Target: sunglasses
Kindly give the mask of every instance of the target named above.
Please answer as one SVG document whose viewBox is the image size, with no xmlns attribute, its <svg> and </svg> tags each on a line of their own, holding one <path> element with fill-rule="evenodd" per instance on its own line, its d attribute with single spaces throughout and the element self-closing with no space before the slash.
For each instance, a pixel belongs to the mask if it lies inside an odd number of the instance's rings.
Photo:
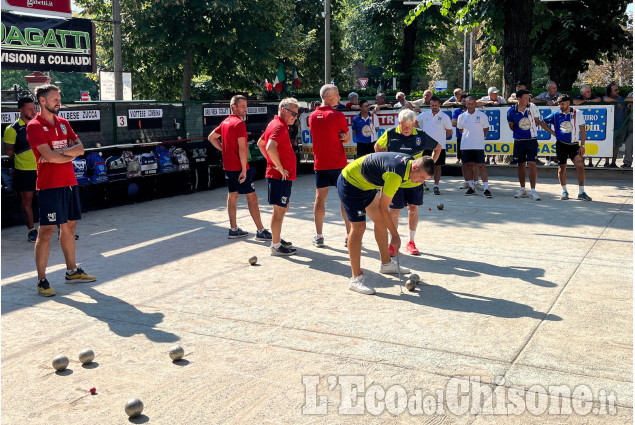
<svg viewBox="0 0 635 425">
<path fill-rule="evenodd" d="M 288 111 L 290 114 L 291 112 L 292 117 L 296 118 L 299 114 L 298 112 L 295 112 L 291 110 L 288 108 L 284 107 L 284 109 Z"/>
</svg>

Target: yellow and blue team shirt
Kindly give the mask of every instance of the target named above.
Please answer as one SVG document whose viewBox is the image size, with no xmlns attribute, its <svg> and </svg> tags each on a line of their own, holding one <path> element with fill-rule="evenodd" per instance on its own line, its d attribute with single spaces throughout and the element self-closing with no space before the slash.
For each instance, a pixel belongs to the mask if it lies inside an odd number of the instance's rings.
<svg viewBox="0 0 635 425">
<path fill-rule="evenodd" d="M 4 135 L 4 143 L 14 145 L 14 161 L 16 169 L 26 171 L 33 171 L 37 170 L 37 162 L 34 154 L 27 140 L 26 133 L 26 124 L 21 117 L 11 125 L 6 127 Z"/>
<path fill-rule="evenodd" d="M 342 170 L 342 177 L 348 182 L 359 189 L 364 190 L 374 190 L 383 189 L 383 192 L 386 196 L 393 197 L 399 188 L 403 188 L 416 187 L 422 183 L 415 183 L 410 180 L 410 172 L 412 163 L 414 159 L 411 155 L 391 152 L 381 152 L 364 156 L 355 160 Z"/>
<path fill-rule="evenodd" d="M 556 140 L 562 142 L 572 144 L 578 143 L 580 135 L 580 126 L 584 126 L 586 123 L 582 112 L 578 109 L 569 108 L 569 112 L 565 113 L 559 110 L 556 111 L 544 118 L 544 122 L 549 125 L 553 125 L 556 136 Z"/>
</svg>

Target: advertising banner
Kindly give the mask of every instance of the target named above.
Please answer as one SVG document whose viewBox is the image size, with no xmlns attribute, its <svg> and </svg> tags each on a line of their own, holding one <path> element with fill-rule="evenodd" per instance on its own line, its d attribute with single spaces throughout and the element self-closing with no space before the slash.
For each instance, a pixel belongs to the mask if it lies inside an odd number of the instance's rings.
<svg viewBox="0 0 635 425">
<path fill-rule="evenodd" d="M 1 10 L 6 10 L 15 11 L 19 13 L 29 13 L 70 18 L 72 17 L 71 0 L 2 0 L 1 5 Z"/>
<path fill-rule="evenodd" d="M 1 33 L 1 63 L 3 69 L 40 71 L 79 72 L 96 72 L 95 35 L 94 26 L 90 20 L 84 19 L 76 19 L 62 20 L 18 15 L 2 12 Z"/>
<path fill-rule="evenodd" d="M 612 156 L 613 141 L 614 105 L 598 105 L 596 106 L 584 106 L 574 108 L 582 111 L 586 122 L 586 151 L 585 156 L 600 157 L 608 157 Z M 507 113 L 509 106 L 476 109 L 483 111 L 488 117 L 490 126 L 486 139 L 485 150 L 486 154 L 495 155 L 511 155 L 513 151 L 513 134 L 507 123 Z M 555 146 L 556 140 L 546 131 L 540 128 L 538 133 L 539 149 L 538 156 L 555 156 Z M 308 122 L 309 112 L 300 115 L 303 154 L 312 154 L 312 142 Z M 395 125 L 399 111 L 383 111 L 378 114 L 380 126 L 378 130 L 378 136 Z M 445 147 L 447 153 L 456 153 L 456 131 L 446 140 Z M 540 106 L 539 110 L 543 118 L 558 110 L 557 106 L 552 107 Z M 356 146 L 351 137 L 351 144 L 344 145 L 347 155 L 354 155 L 356 151 Z M 353 118 L 359 112 L 343 110 L 350 128 Z M 441 108 L 441 111 L 451 116 L 455 108 Z"/>
</svg>

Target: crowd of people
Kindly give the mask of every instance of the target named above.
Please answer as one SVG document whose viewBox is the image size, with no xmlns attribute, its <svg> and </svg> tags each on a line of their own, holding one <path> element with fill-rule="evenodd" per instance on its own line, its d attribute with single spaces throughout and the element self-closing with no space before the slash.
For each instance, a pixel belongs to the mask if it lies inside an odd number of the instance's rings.
<svg viewBox="0 0 635 425">
<path fill-rule="evenodd" d="M 361 241 L 366 228 L 366 214 L 374 223 L 374 232 L 381 260 L 380 273 L 404 274 L 410 271 L 390 257 L 398 256 L 402 245 L 398 225 L 401 209 L 408 208 L 408 239 L 404 250 L 412 255 L 420 255 L 414 240 L 427 179 L 434 178 L 433 194 L 440 195 L 441 170 L 446 161 L 445 141 L 456 130 L 457 156 L 462 165 L 464 195 L 471 196 L 481 190 L 486 198 L 494 198 L 488 179 L 485 142 L 489 127 L 488 118 L 477 106 L 510 104 L 506 119 L 514 138 L 512 159 L 518 166 L 519 189 L 515 197 L 542 200 L 536 191 L 537 177 L 538 129 L 542 128 L 556 138 L 556 157 L 563 201 L 569 199 L 566 177 L 568 159 L 575 165 L 579 189 L 577 200 L 592 201 L 585 188 L 585 162 L 586 124 L 582 111 L 571 106 L 596 101 L 616 102 L 614 152 L 609 166 L 614 166 L 619 146 L 626 143 L 625 165 L 632 165 L 632 103 L 624 103 L 616 84 L 608 85 L 605 98 L 593 97 L 588 86 L 582 86 L 580 96 L 573 99 L 558 92 L 555 83 L 549 82 L 545 92 L 532 99 L 526 83 L 519 81 L 513 95 L 505 101 L 496 87 L 489 87 L 488 95 L 477 99 L 459 88 L 444 102 L 430 91 L 425 91 L 422 99 L 409 102 L 403 92 L 396 93 L 396 104 L 390 105 L 383 94 L 378 94 L 374 106 L 350 92 L 346 104 L 342 104 L 338 88 L 332 84 L 325 84 L 320 91 L 321 102 L 313 107 L 308 122 L 313 144 L 315 187 L 314 216 L 315 234 L 311 243 L 317 247 L 325 247 L 324 221 L 329 187 L 335 187 L 340 199 L 340 210 L 347 235 L 343 244 L 348 248 L 351 267 L 349 289 L 362 294 L 372 294 L 376 292 L 366 281 L 361 268 Z M 43 296 L 56 295 L 46 277 L 51 238 L 57 225 L 61 229 L 59 238 L 67 268 L 66 283 L 91 282 L 97 280 L 77 265 L 75 258 L 75 230 L 82 211 L 72 160 L 85 152 L 83 146 L 67 120 L 58 116 L 61 104 L 59 87 L 48 84 L 35 89 L 35 97 L 41 110 L 37 114 L 33 100 L 25 98 L 18 103 L 20 118 L 5 130 L 5 152 L 16 159 L 15 186 L 21 197 L 23 216 L 28 229 L 28 240 L 34 242 L 38 293 Z M 293 243 L 282 238 L 283 220 L 289 209 L 293 182 L 297 176 L 297 163 L 288 128 L 299 118 L 300 104 L 295 98 L 281 99 L 277 112 L 256 144 L 266 159 L 267 202 L 273 207 L 269 230 L 264 227 L 254 183 L 254 170 L 249 168 L 246 124 L 247 98 L 236 94 L 230 101 L 230 115 L 207 136 L 211 145 L 221 151 L 227 189 L 228 239 L 246 238 L 250 233 L 237 226 L 238 195 L 245 195 L 249 211 L 256 229 L 255 240 L 269 242 L 272 256 L 288 256 L 298 253 Z M 399 110 L 396 126 L 378 136 L 378 110 Z M 39 232 L 35 227 L 30 204 L 37 189 L 39 198 Z M 349 164 L 344 147 L 351 139 L 357 143 L 357 158 Z M 557 105 L 558 109 L 543 119 L 535 103 Z M 349 127 L 345 116 L 339 109 L 358 111 Z M 440 107 L 454 107 L 451 118 Z M 527 169 L 529 173 L 529 193 L 526 188 Z M 632 92 L 626 100 L 632 101 Z"/>
</svg>

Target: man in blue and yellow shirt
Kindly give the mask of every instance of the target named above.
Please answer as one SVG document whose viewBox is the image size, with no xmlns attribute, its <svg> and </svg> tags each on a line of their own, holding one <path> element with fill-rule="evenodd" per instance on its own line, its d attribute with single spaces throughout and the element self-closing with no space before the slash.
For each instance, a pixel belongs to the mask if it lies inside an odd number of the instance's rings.
<svg viewBox="0 0 635 425">
<path fill-rule="evenodd" d="M 352 162 L 345 167 L 338 179 L 338 194 L 342 202 L 343 207 L 351 226 L 347 244 L 351 263 L 352 275 L 349 284 L 349 289 L 362 294 L 374 294 L 375 290 L 365 284 L 361 268 L 361 252 L 362 238 L 366 228 L 366 213 L 374 221 L 375 236 L 378 246 L 381 259 L 380 273 L 390 274 L 409 273 L 409 269 L 399 266 L 395 261 L 391 261 L 388 249 L 388 231 L 391 235 L 391 244 L 397 252 L 402 244 L 396 227 L 389 213 L 389 206 L 399 188 L 409 188 L 419 186 L 434 173 L 434 160 L 427 155 L 416 159 L 408 154 L 388 152 L 368 154 Z"/>
<path fill-rule="evenodd" d="M 21 116 L 11 125 L 6 127 L 4 135 L 4 144 L 5 154 L 14 157 L 14 185 L 15 191 L 19 193 L 21 202 L 20 206 L 23 219 L 28 229 L 27 241 L 35 242 L 37 238 L 37 230 L 35 229 L 32 206 L 33 195 L 36 189 L 37 171 L 37 163 L 33 152 L 27 140 L 26 133 L 26 126 L 36 115 L 36 108 L 33 99 L 25 97 L 18 100 L 18 108 Z"/>
</svg>

